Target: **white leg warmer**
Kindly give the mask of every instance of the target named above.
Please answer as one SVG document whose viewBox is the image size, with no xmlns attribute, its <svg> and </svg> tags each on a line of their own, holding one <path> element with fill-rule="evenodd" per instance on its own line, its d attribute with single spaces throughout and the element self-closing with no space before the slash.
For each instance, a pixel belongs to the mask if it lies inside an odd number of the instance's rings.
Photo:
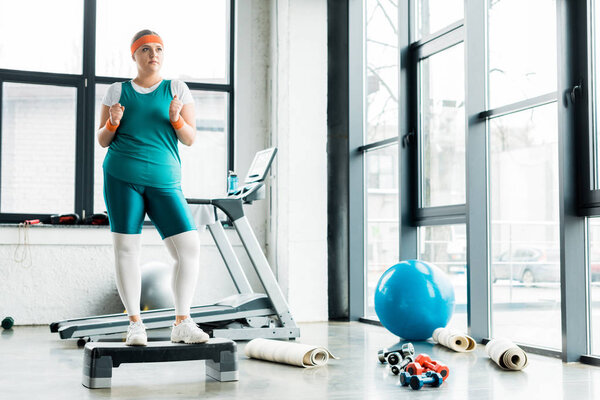
<svg viewBox="0 0 600 400">
<path fill-rule="evenodd" d="M 200 244 L 197 230 L 192 230 L 165 238 L 164 242 L 175 261 L 175 265 L 172 280 L 172 285 L 176 315 L 189 315 L 191 306 L 198 278 L 199 268 Z"/>
<path fill-rule="evenodd" d="M 119 294 L 129 316 L 140 315 L 141 277 L 140 265 L 139 265 L 141 242 L 141 234 L 127 234 L 113 233 L 113 241 L 115 257 L 116 275 L 116 283 Z"/>
</svg>

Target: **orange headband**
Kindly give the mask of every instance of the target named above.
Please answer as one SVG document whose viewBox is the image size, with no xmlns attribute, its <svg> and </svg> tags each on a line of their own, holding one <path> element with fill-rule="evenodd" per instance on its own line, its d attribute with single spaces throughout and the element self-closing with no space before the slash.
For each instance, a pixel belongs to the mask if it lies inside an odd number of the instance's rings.
<svg viewBox="0 0 600 400">
<path fill-rule="evenodd" d="M 159 43 L 164 46 L 162 40 L 159 36 L 150 34 L 149 35 L 145 35 L 136 40 L 131 46 L 131 54 L 133 55 L 138 48 L 143 45 L 147 43 Z"/>
</svg>

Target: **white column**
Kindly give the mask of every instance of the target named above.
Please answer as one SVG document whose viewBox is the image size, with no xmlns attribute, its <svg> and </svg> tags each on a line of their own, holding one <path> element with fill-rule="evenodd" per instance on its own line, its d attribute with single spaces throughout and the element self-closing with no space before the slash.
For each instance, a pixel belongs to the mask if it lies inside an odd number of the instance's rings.
<svg viewBox="0 0 600 400">
<path fill-rule="evenodd" d="M 272 0 L 271 5 L 271 111 L 272 143 L 280 149 L 275 167 L 276 183 L 272 189 L 273 207 L 270 241 L 276 243 L 276 249 L 270 251 L 270 256 L 277 259 L 277 276 L 284 292 L 287 296 L 292 313 L 297 321 L 327 321 L 327 164 L 326 149 L 327 127 L 327 9 L 325 0 Z"/>
</svg>

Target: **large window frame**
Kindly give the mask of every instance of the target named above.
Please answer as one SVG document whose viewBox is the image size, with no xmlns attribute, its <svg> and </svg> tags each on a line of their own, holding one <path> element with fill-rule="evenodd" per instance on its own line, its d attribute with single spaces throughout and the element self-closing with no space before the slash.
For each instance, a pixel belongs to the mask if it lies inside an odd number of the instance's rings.
<svg viewBox="0 0 600 400">
<path fill-rule="evenodd" d="M 2 89 L 4 82 L 72 87 L 77 88 L 76 125 L 75 186 L 75 207 L 73 211 L 82 217 L 93 213 L 94 189 L 94 173 L 95 119 L 95 96 L 96 84 L 110 84 L 127 80 L 122 77 L 97 76 L 95 72 L 96 42 L 96 10 L 97 0 L 84 0 L 83 17 L 83 67 L 82 74 L 67 74 L 0 69 L 0 140 L 2 136 Z M 235 0 L 229 0 L 229 49 L 228 84 L 217 84 L 194 82 L 185 82 L 191 90 L 228 93 L 227 125 L 227 170 L 234 170 L 234 81 L 235 5 Z M 4 213 L 0 209 L 0 223 L 18 223 L 28 219 L 47 219 L 51 214 L 27 213 Z"/>
<path fill-rule="evenodd" d="M 561 319 L 562 346 L 559 351 L 535 346 L 522 346 L 529 352 L 560 358 L 566 362 L 577 361 L 600 365 L 600 357 L 590 355 L 590 338 L 586 216 L 600 216 L 600 192 L 590 185 L 594 159 L 590 152 L 595 142 L 590 129 L 589 84 L 592 80 L 588 68 L 588 23 L 588 2 L 556 1 L 557 29 L 557 91 L 492 109 L 488 108 L 487 89 L 487 1 L 465 0 L 465 19 L 412 43 L 410 36 L 416 0 L 399 0 L 399 26 L 407 27 L 399 32 L 399 137 L 380 143 L 363 143 L 363 59 L 361 14 L 362 0 L 349 0 L 349 224 L 349 318 L 369 322 L 364 317 L 364 228 L 364 195 L 362 165 L 365 152 L 393 142 L 399 141 L 400 238 L 399 249 L 400 259 L 417 258 L 417 230 L 421 226 L 467 223 L 467 256 L 468 332 L 480 342 L 485 344 L 491 336 L 490 235 L 490 196 L 488 140 L 488 121 L 493 118 L 546 104 L 556 103 L 558 118 L 558 135 L 560 247 Z M 417 65 L 420 59 L 436 51 L 427 49 L 451 47 L 459 39 L 449 40 L 453 33 L 462 32 L 465 48 L 465 74 L 466 164 L 466 204 L 441 207 L 421 207 L 419 201 L 420 167 L 419 158 Z"/>
<path fill-rule="evenodd" d="M 600 188 L 595 188 L 594 183 L 596 176 L 595 159 L 598 155 L 592 153 L 597 141 L 594 132 L 594 118 L 598 117 L 593 111 L 594 74 L 590 67 L 591 38 L 592 26 L 591 15 L 593 8 L 590 1 L 574 2 L 558 0 L 559 22 L 568 28 L 559 33 L 559 51 L 565 61 L 563 66 L 559 62 L 559 89 L 561 105 L 559 119 L 563 133 L 560 137 L 562 142 L 560 147 L 561 157 L 565 164 L 564 173 L 566 178 L 560 184 L 565 187 L 563 199 L 567 212 L 561 212 L 561 227 L 565 254 L 561 272 L 563 283 L 563 298 L 570 302 L 563 306 L 563 334 L 571 332 L 563 341 L 563 359 L 575 360 L 580 356 L 582 362 L 600 366 L 600 356 L 592 354 L 592 341 L 589 251 L 589 240 L 587 227 L 588 217 L 600 216 Z"/>
</svg>

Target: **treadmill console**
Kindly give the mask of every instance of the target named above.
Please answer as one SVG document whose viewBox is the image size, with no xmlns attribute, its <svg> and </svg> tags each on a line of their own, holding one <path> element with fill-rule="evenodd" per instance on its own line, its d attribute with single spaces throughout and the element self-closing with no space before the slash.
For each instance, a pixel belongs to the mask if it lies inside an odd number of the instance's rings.
<svg viewBox="0 0 600 400">
<path fill-rule="evenodd" d="M 272 163 L 277 152 L 277 148 L 270 148 L 257 152 L 256 154 L 246 176 L 244 183 L 247 184 L 255 182 L 261 182 L 265 180 Z"/>
<path fill-rule="evenodd" d="M 241 199 L 247 204 L 248 204 L 255 200 L 264 199 L 265 195 L 264 182 L 277 152 L 277 148 L 270 148 L 257 152 L 245 178 L 244 183 L 238 190 L 228 196 Z"/>
</svg>

